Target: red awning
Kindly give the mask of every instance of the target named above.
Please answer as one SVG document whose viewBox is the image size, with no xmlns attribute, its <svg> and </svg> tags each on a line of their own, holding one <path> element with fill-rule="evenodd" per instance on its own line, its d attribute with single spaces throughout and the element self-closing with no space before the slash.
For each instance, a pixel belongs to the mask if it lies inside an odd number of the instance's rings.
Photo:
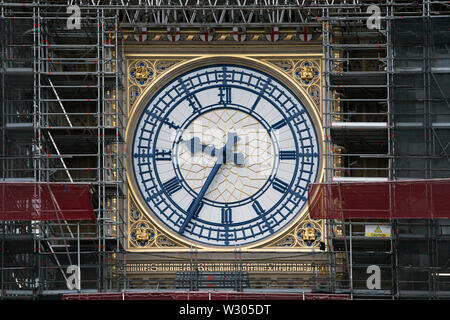
<svg viewBox="0 0 450 320">
<path fill-rule="evenodd" d="M 433 179 L 429 180 L 415 180 L 380 182 L 341 182 L 309 184 L 309 205 L 311 218 L 316 219 L 420 219 L 445 219 L 450 218 L 450 179 Z"/>
<path fill-rule="evenodd" d="M 88 184 L 66 183 L 40 183 L 4 182 L 0 184 L 0 221 L 11 220 L 24 220 L 28 221 L 35 220 L 95 220 L 96 218 L 92 204 L 91 196 Z"/>
</svg>

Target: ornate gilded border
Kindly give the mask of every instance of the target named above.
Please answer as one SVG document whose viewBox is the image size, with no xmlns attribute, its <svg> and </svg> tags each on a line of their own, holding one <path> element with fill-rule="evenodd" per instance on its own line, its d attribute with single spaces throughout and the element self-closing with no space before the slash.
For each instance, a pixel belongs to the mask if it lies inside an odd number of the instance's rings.
<svg viewBox="0 0 450 320">
<path fill-rule="evenodd" d="M 190 62 L 212 59 L 245 59 L 241 61 L 260 64 L 286 77 L 298 90 L 307 104 L 314 107 L 316 116 L 320 125 L 319 140 L 323 130 L 322 113 L 322 60 L 320 55 L 248 55 L 244 56 L 228 55 L 224 56 L 214 55 L 190 55 L 179 57 L 167 55 L 127 55 L 127 110 L 131 121 L 137 108 L 144 103 L 150 92 L 166 82 L 173 70 L 180 69 L 190 65 Z M 130 185 L 127 194 L 128 209 L 126 213 L 127 227 L 127 239 L 128 251 L 136 252 L 161 251 L 187 251 L 193 248 L 203 251 L 227 251 L 235 249 L 204 246 L 200 244 L 187 242 L 183 239 L 166 232 L 162 226 L 145 214 Z M 321 242 L 325 242 L 325 224 L 323 220 L 311 220 L 305 209 L 296 221 L 277 236 L 257 244 L 256 246 L 242 247 L 243 251 L 305 251 L 318 250 Z M 323 179 L 323 161 L 321 167 L 321 174 L 318 181 Z"/>
<path fill-rule="evenodd" d="M 161 75 L 169 71 L 172 67 L 181 62 L 185 61 L 185 59 L 169 58 L 160 59 L 154 58 L 156 59 L 127 59 L 127 109 L 129 113 L 132 108 L 134 103 L 148 86 L 159 79 Z"/>
</svg>

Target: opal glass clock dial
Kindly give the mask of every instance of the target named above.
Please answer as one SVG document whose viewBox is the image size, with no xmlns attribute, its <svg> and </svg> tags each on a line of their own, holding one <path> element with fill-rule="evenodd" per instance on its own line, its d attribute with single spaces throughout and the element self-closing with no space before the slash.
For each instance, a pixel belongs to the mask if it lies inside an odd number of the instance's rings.
<svg viewBox="0 0 450 320">
<path fill-rule="evenodd" d="M 308 184 L 316 181 L 319 170 L 319 142 L 312 118 L 300 99 L 280 81 L 261 71 L 244 66 L 227 64 L 205 66 L 184 73 L 163 86 L 150 100 L 138 117 L 136 124 L 132 129 L 132 169 L 137 188 L 146 206 L 165 228 L 185 239 L 208 245 L 230 247 L 248 245 L 272 236 L 279 232 L 297 217 L 306 205 Z"/>
</svg>

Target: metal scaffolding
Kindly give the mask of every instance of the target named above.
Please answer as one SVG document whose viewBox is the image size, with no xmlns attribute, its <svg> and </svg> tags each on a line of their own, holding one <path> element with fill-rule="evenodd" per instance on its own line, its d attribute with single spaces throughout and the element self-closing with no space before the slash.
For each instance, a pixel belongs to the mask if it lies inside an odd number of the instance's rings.
<svg viewBox="0 0 450 320">
<path fill-rule="evenodd" d="M 179 32 L 185 35 L 202 33 L 206 27 L 215 29 L 216 35 L 231 34 L 238 28 L 265 33 L 269 27 L 279 27 L 280 41 L 292 41 L 306 27 L 317 36 L 314 40 L 323 47 L 324 111 L 326 182 L 361 182 L 442 178 L 450 177 L 450 158 L 448 152 L 450 137 L 449 101 L 450 57 L 449 3 L 441 1 L 393 1 L 276 0 L 252 1 L 228 0 L 189 0 L 45 1 L 33 0 L 17 2 L 0 0 L 0 93 L 1 109 L 0 180 L 4 182 L 69 183 L 86 183 L 90 185 L 97 221 L 2 221 L 0 226 L 1 256 L 1 298 L 36 297 L 67 293 L 68 265 L 80 265 L 82 293 L 119 292 L 123 290 L 155 290 L 159 288 L 175 288 L 175 281 L 164 279 L 137 279 L 127 276 L 125 243 L 126 229 L 123 213 L 126 207 L 125 143 L 126 110 L 124 46 L 145 28 L 148 36 Z M 449 298 L 450 284 L 443 275 L 449 268 L 450 221 L 442 219 L 412 220 L 383 220 L 374 218 L 370 220 L 327 219 L 327 241 L 328 273 L 305 279 L 282 279 L 276 283 L 267 279 L 250 279 L 250 287 L 263 290 L 275 288 L 349 294 L 353 297 L 414 297 Z M 381 288 L 373 290 L 366 287 L 367 267 L 379 265 L 383 279 Z M 364 236 L 364 227 L 368 224 L 385 224 L 391 227 L 390 237 L 378 238 Z M 197 263 L 192 254 L 177 257 L 187 263 Z M 414 246 L 422 247 L 424 252 L 416 256 Z M 162 37 L 154 37 L 159 44 L 170 41 Z M 69 22 L 81 24 L 81 28 L 67 26 Z"/>
<path fill-rule="evenodd" d="M 323 47 L 325 63 L 325 102 L 327 157 L 327 181 L 337 184 L 351 182 L 365 183 L 414 179 L 448 178 L 450 166 L 447 148 L 449 141 L 450 128 L 447 124 L 448 110 L 448 92 L 444 89 L 450 85 L 449 51 L 450 37 L 448 26 L 449 3 L 433 1 L 423 1 L 408 4 L 388 1 L 379 6 L 381 19 L 379 28 L 370 29 L 369 20 L 351 16 L 340 20 L 331 10 L 326 13 L 323 31 Z M 342 284 L 351 295 L 367 296 L 441 298 L 449 298 L 449 281 L 444 275 L 448 269 L 448 254 L 441 250 L 449 245 L 448 219 L 381 219 L 374 213 L 372 219 L 350 219 L 328 220 L 329 244 L 331 251 L 344 252 L 343 269 L 347 269 L 348 275 Z M 383 275 L 383 282 L 380 290 L 368 290 L 366 283 L 367 276 L 366 271 L 370 265 L 378 265 Z M 365 227 L 370 224 L 390 226 L 390 236 L 375 239 L 365 234 Z"/>
<path fill-rule="evenodd" d="M 66 19 L 59 18 L 65 7 L 48 7 L 44 3 L 34 2 L 17 7 L 14 3 L 1 4 L 2 44 L 2 181 L 60 182 L 73 183 L 82 182 L 90 184 L 97 221 L 67 222 L 61 223 L 57 221 L 2 222 L 3 249 L 2 288 L 6 295 L 35 295 L 51 293 L 66 287 L 68 265 L 81 265 L 81 287 L 98 290 L 113 289 L 111 269 L 114 261 L 111 256 L 123 248 L 124 222 L 120 213 L 123 209 L 125 196 L 124 146 L 123 141 L 126 122 L 126 115 L 124 111 L 122 50 L 118 43 L 117 16 L 105 13 L 105 9 L 83 10 L 84 19 L 82 30 L 67 30 Z M 22 242 L 30 251 L 16 252 L 16 233 L 26 237 Z M 18 273 L 24 271 L 12 269 L 30 270 L 30 277 Z"/>
</svg>

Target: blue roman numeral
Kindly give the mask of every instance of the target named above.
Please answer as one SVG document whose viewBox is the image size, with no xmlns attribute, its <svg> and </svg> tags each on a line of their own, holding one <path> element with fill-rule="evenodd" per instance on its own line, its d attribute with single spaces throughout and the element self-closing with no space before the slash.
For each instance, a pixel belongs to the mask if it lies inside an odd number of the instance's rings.
<svg viewBox="0 0 450 320">
<path fill-rule="evenodd" d="M 219 103 L 223 104 L 227 104 L 231 103 L 231 87 L 219 87 Z"/>
<path fill-rule="evenodd" d="M 202 107 L 198 99 L 195 95 L 196 94 L 191 94 L 187 88 L 186 84 L 180 79 L 179 82 L 180 86 L 183 91 L 184 94 L 186 94 L 186 98 L 188 101 L 189 105 L 193 110 L 195 112 L 202 108 Z M 191 83 L 192 85 L 192 81 L 191 79 Z"/>
<path fill-rule="evenodd" d="M 256 200 L 252 203 L 252 206 L 255 211 L 259 217 L 261 217 L 264 222 L 265 227 L 272 233 L 274 233 L 274 231 L 270 224 L 267 220 L 265 216 L 265 212 L 260 203 Z"/>
<path fill-rule="evenodd" d="M 171 150 L 159 150 L 157 149 L 155 153 L 149 153 L 147 154 L 145 149 L 141 151 L 143 152 L 141 153 L 134 153 L 133 156 L 134 158 L 138 158 L 147 159 L 153 156 L 154 157 L 156 161 L 170 161 L 172 156 L 171 154 Z"/>
<path fill-rule="evenodd" d="M 280 160 L 295 160 L 297 157 L 297 155 L 295 151 L 291 151 L 283 150 L 284 151 L 280 151 L 279 154 Z"/>
<path fill-rule="evenodd" d="M 163 184 L 164 189 L 171 195 L 181 189 L 182 187 L 179 180 L 178 181 L 177 177 L 174 177 Z"/>
<path fill-rule="evenodd" d="M 274 130 L 277 130 L 283 127 L 287 124 L 287 121 L 284 119 L 283 119 L 279 121 L 273 125 L 272 126 L 271 128 Z"/>
<path fill-rule="evenodd" d="M 231 224 L 232 222 L 232 209 L 230 208 L 222 208 L 221 211 L 221 215 L 222 219 L 221 220 L 222 224 Z"/>
<path fill-rule="evenodd" d="M 157 149 L 154 155 L 155 155 L 155 160 L 158 161 L 170 161 L 172 157 L 171 152 L 170 150 L 159 150 Z"/>
<path fill-rule="evenodd" d="M 264 85 L 262 89 L 259 93 L 258 96 L 253 105 L 251 108 L 252 111 L 255 110 L 255 109 L 261 98 L 266 91 L 271 81 L 270 77 Z"/>
<path fill-rule="evenodd" d="M 288 188 L 288 184 L 285 182 L 277 178 L 275 178 L 273 182 L 272 187 L 276 190 L 282 193 L 284 193 L 286 192 Z"/>
<path fill-rule="evenodd" d="M 256 200 L 252 203 L 253 210 L 254 209 L 259 216 L 263 214 L 264 212 L 263 208 L 262 208 L 260 203 Z"/>
</svg>

